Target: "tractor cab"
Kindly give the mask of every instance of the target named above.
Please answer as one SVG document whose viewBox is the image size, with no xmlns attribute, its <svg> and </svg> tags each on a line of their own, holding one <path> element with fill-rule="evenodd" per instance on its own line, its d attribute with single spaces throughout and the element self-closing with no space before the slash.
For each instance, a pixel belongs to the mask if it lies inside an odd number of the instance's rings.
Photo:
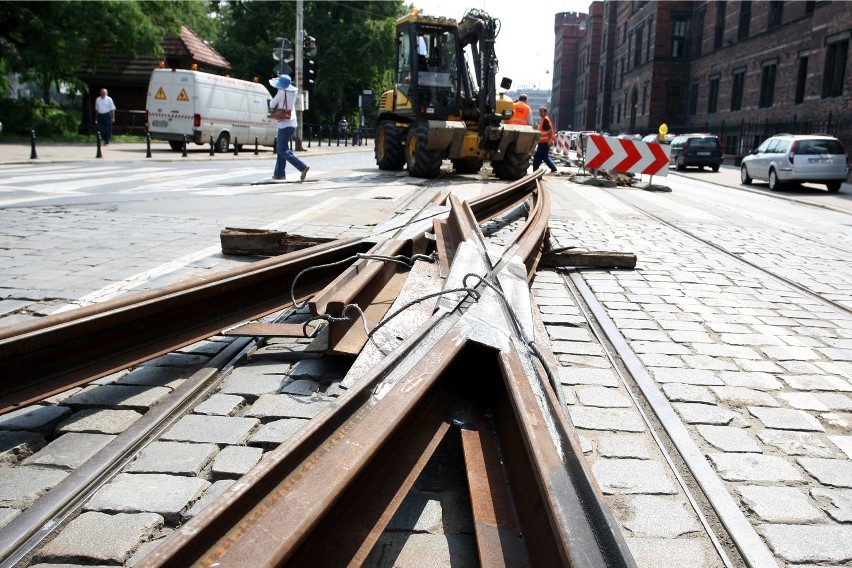
<svg viewBox="0 0 852 568">
<path fill-rule="evenodd" d="M 443 118 L 460 115 L 460 82 L 459 71 L 462 67 L 457 25 L 454 21 L 435 18 L 418 18 L 412 15 L 411 20 L 397 26 L 397 53 L 396 86 L 397 94 L 394 110 L 410 110 L 415 113 L 437 118 Z"/>
</svg>

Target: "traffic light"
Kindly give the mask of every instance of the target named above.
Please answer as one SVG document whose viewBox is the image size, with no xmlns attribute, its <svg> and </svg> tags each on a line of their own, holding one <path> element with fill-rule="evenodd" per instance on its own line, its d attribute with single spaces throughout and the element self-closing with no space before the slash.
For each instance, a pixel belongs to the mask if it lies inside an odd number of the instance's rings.
<svg viewBox="0 0 852 568">
<path fill-rule="evenodd" d="M 316 76 L 316 62 L 315 58 L 317 54 L 317 48 L 315 38 L 304 31 L 303 42 L 303 87 L 306 91 L 311 92 L 315 86 Z"/>
<path fill-rule="evenodd" d="M 312 92 L 315 85 L 316 77 L 316 61 L 312 58 L 305 56 L 303 63 L 304 84 L 303 86 L 306 91 Z"/>
</svg>

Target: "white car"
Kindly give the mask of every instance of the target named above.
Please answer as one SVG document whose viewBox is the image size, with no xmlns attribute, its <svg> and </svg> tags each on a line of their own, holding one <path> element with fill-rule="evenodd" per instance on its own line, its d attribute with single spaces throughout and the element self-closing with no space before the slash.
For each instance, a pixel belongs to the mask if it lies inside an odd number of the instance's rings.
<svg viewBox="0 0 852 568">
<path fill-rule="evenodd" d="M 748 185 L 755 179 L 768 181 L 770 190 L 778 189 L 786 184 L 815 183 L 825 184 L 829 192 L 837 192 L 849 174 L 849 159 L 842 143 L 836 138 L 824 135 L 804 135 L 780 134 L 769 138 L 762 143 L 749 155 L 744 157 L 741 164 L 741 184 Z"/>
</svg>

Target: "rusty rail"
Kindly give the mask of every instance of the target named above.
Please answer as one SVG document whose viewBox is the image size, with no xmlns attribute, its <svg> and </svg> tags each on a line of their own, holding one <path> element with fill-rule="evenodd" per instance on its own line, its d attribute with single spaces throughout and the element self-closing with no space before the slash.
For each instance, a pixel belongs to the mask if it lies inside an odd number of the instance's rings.
<svg viewBox="0 0 852 568">
<path fill-rule="evenodd" d="M 224 566 L 351 566 L 363 563 L 436 448 L 450 436 L 458 436 L 463 447 L 480 561 L 485 566 L 635 566 L 626 545 L 582 459 L 579 445 L 556 395 L 548 358 L 537 356 L 534 341 L 536 330 L 528 287 L 545 234 L 549 200 L 537 176 L 527 180 L 523 200 L 532 197 L 530 224 L 517 241 L 505 247 L 500 261 L 492 264 L 471 208 L 451 198 L 449 219 L 437 222 L 439 254 L 453 253 L 445 287 L 476 289 L 445 298 L 432 316 L 347 391 L 184 526 L 171 533 L 142 563 L 143 567 Z M 487 206 L 488 211 L 505 210 L 507 202 Z"/>
</svg>

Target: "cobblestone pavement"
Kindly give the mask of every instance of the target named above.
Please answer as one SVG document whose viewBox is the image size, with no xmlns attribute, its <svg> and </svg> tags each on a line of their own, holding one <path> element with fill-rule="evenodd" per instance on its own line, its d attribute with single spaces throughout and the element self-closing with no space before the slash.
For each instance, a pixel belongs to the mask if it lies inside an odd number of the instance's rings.
<svg viewBox="0 0 852 568">
<path fill-rule="evenodd" d="M 658 195 L 636 190 L 604 191 L 551 178 L 554 201 L 550 236 L 558 245 L 634 252 L 639 259 L 635 270 L 540 270 L 531 288 L 548 330 L 550 347 L 560 362 L 560 379 L 571 418 L 588 461 L 640 567 L 710 567 L 741 564 L 719 524 L 741 522 L 751 530 L 736 536 L 752 566 L 844 566 L 852 562 L 852 314 L 852 269 L 848 264 L 849 218 L 840 214 L 803 212 L 795 203 L 770 207 L 745 201 L 737 212 L 691 188 Z M 178 524 L 191 517 L 338 395 L 345 366 L 338 360 L 305 354 L 305 341 L 274 340 L 232 371 L 213 396 L 175 424 L 87 502 L 84 511 L 37 553 L 32 565 L 135 565 Z M 0 417 L 0 526 L 8 524 L 45 492 L 171 392 L 226 343 L 216 337 L 50 400 L 48 404 Z M 470 516 L 454 513 L 463 481 L 440 493 L 424 474 L 375 552 L 369 565 L 417 566 L 426 557 L 432 566 L 472 565 Z M 31 290 L 46 290 L 33 303 L 56 310 L 55 293 L 65 302 L 102 286 L 103 265 L 93 256 L 91 273 L 69 281 L 67 272 L 33 274 Z M 196 253 L 187 234 L 185 249 L 147 249 L 139 266 L 116 261 L 116 281 L 148 269 L 151 257 L 171 258 Z M 83 235 L 111 222 L 108 215 L 68 223 L 69 235 Z M 724 492 L 714 498 L 733 507 L 719 515 L 709 512 L 701 481 Z M 17 254 L 3 251 L 0 266 L 6 274 L 18 274 Z M 188 263 L 186 275 L 205 271 L 205 255 Z M 696 460 L 706 468 L 685 469 L 678 447 Z M 31 247 L 29 256 L 52 255 L 47 240 Z M 672 223 L 668 226 L 631 208 L 631 202 Z M 718 544 L 706 534 L 708 526 L 720 536 Z M 18 225 L 26 241 L 30 221 Z M 711 239 L 716 247 L 700 244 L 694 237 Z M 476 193 L 476 183 L 457 189 Z"/>
</svg>

